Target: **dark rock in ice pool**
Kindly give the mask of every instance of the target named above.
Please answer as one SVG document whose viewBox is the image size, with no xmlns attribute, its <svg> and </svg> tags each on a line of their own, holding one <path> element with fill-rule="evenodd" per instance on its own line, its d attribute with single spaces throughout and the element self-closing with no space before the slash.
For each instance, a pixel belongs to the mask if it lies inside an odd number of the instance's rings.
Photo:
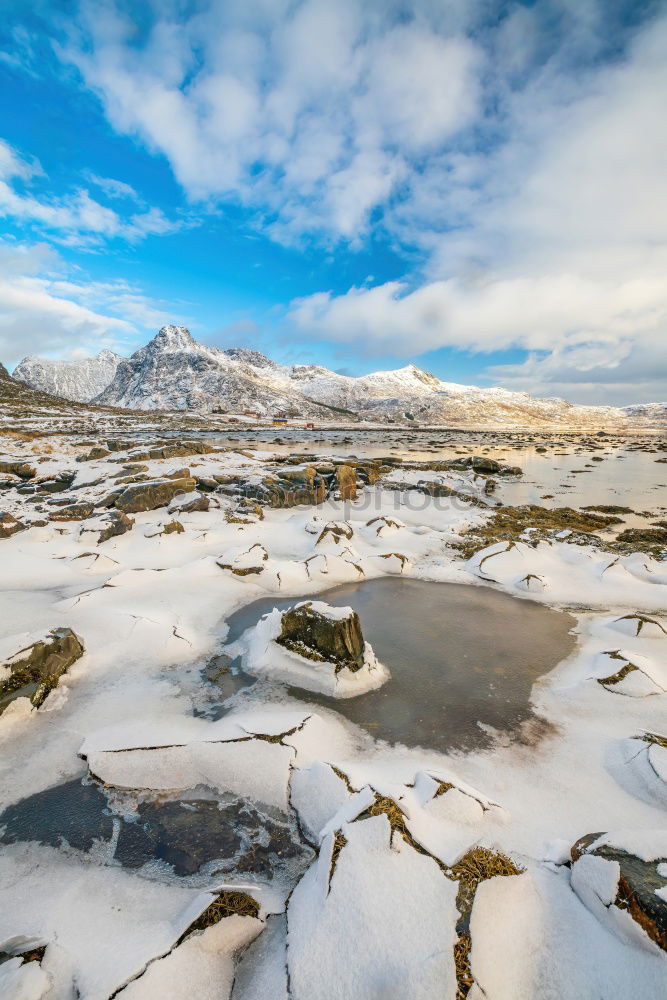
<svg viewBox="0 0 667 1000">
<path fill-rule="evenodd" d="M 9 669 L 10 675 L 0 682 L 0 712 L 4 709 L 11 700 L 22 695 L 29 697 L 33 705 L 38 706 L 42 704 L 51 690 L 57 686 L 59 679 L 83 654 L 84 648 L 80 639 L 69 627 L 53 629 L 42 639 L 17 652 L 3 662 L 0 666 Z"/>
<path fill-rule="evenodd" d="M 27 526 L 8 512 L 0 512 L 0 539 L 6 539 L 19 532 L 25 530 Z"/>
<path fill-rule="evenodd" d="M 664 889 L 666 878 L 658 869 L 667 865 L 667 857 L 647 862 L 626 851 L 604 843 L 594 847 L 595 842 L 605 837 L 604 833 L 594 833 L 583 836 L 572 846 L 571 855 L 574 864 L 585 855 L 590 854 L 619 865 L 620 870 L 616 895 L 613 905 L 628 912 L 658 946 L 667 952 L 667 901 L 657 894 L 657 890 Z"/>
<path fill-rule="evenodd" d="M 281 632 L 276 641 L 288 649 L 304 657 L 318 661 L 334 662 L 340 669 L 346 667 L 355 672 L 363 665 L 364 653 L 364 641 L 358 614 L 350 609 L 331 608 L 320 602 L 304 602 L 282 613 Z"/>
<path fill-rule="evenodd" d="M 473 456 L 472 461 L 472 467 L 475 472 L 479 472 L 487 474 L 496 474 L 500 472 L 501 467 L 500 463 L 495 460 L 488 457 Z"/>
</svg>

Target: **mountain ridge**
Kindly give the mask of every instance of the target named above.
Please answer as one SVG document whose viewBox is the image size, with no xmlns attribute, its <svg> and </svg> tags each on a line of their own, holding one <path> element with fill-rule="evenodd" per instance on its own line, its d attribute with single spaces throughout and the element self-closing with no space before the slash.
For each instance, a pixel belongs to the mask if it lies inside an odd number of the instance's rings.
<svg viewBox="0 0 667 1000">
<path fill-rule="evenodd" d="M 396 370 L 372 372 L 361 376 L 343 375 L 317 365 L 281 365 L 258 351 L 240 346 L 224 349 L 199 344 L 186 327 L 167 325 L 128 359 L 113 355 L 115 365 L 112 378 L 91 400 L 100 405 L 143 410 L 181 410 L 201 413 L 249 411 L 268 418 L 279 411 L 309 419 L 322 418 L 322 409 L 372 422 L 460 423 L 465 424 L 482 423 L 515 426 L 533 425 L 623 427 L 633 421 L 661 425 L 667 421 L 667 404 L 640 404 L 625 408 L 576 405 L 557 397 L 544 399 L 499 387 L 482 388 L 444 381 L 412 364 Z M 27 384 L 32 373 L 26 359 L 18 366 Z M 82 362 L 51 362 L 57 371 Z M 85 369 L 77 368 L 77 374 L 82 380 Z M 93 383 L 79 390 L 89 392 Z"/>
<path fill-rule="evenodd" d="M 112 381 L 119 362 L 123 359 L 114 352 L 104 349 L 93 357 L 70 361 L 45 359 L 35 355 L 28 355 L 14 368 L 13 377 L 34 389 L 77 402 L 89 402 L 103 391 Z"/>
</svg>

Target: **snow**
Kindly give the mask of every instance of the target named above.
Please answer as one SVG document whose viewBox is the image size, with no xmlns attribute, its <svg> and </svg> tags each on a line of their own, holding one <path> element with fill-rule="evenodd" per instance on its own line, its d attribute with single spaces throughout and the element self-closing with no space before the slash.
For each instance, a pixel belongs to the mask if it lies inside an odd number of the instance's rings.
<svg viewBox="0 0 667 1000">
<path fill-rule="evenodd" d="M 322 847 L 320 856 L 293 892 L 288 909 L 288 960 L 292 1000 L 347 1000 L 364 997 L 409 997 L 413 1000 L 430 1000 L 435 996 L 454 1000 L 456 989 L 453 960 L 456 885 L 441 876 L 435 863 L 398 840 L 390 847 L 388 823 L 384 815 L 342 827 L 347 842 L 340 853 L 329 885 L 329 869 L 333 834 Z"/>
<path fill-rule="evenodd" d="M 98 849 L 90 854 L 32 843 L 0 845 L 0 941 L 40 941 L 48 946 L 42 962 L 0 964 L 3 996 L 65 1000 L 75 983 L 83 1000 L 105 1000 L 116 991 L 129 998 L 200 995 L 246 1000 L 286 1000 L 288 974 L 292 1000 L 455 997 L 456 884 L 444 876 L 434 858 L 449 866 L 475 845 L 502 851 L 528 870 L 520 876 L 492 879 L 479 885 L 472 918 L 473 997 L 575 1000 L 590 996 L 666 1000 L 665 960 L 630 916 L 612 905 L 619 866 L 587 854 L 568 870 L 569 849 L 580 836 L 605 830 L 599 841 L 656 860 L 667 857 L 663 812 L 667 804 L 667 750 L 640 737 L 664 732 L 667 575 L 661 562 L 563 542 L 491 546 L 465 563 L 448 547 L 462 529 L 486 516 L 481 509 L 438 505 L 424 494 L 418 510 L 380 486 L 370 500 L 266 511 L 264 520 L 241 526 L 225 520 L 226 498 L 208 512 L 182 512 L 183 536 L 159 534 L 166 511 L 139 513 L 132 531 L 97 546 L 100 518 L 34 528 L 1 542 L 3 567 L 1 658 L 10 657 L 31 637 L 67 625 L 83 638 L 86 651 L 38 711 L 20 697 L 0 716 L 1 809 L 39 792 L 91 774 L 108 785 L 105 793 L 122 802 L 202 793 L 216 800 L 228 794 L 263 804 L 271 815 L 291 815 L 320 855 L 294 887 L 256 881 L 277 912 L 265 925 L 251 918 L 230 918 L 174 948 L 181 935 L 221 886 L 208 871 L 183 880 L 159 870 L 125 871 Z M 370 656 L 364 673 L 332 677 L 333 666 L 306 661 L 274 644 L 279 612 L 271 612 L 241 642 L 246 668 L 258 681 L 227 700 L 201 674 L 210 658 L 224 651 L 230 614 L 257 598 L 311 600 L 323 607 L 329 586 L 390 575 L 492 588 L 572 613 L 577 648 L 532 688 L 531 703 L 540 723 L 515 738 L 493 733 L 493 747 L 449 754 L 384 744 L 311 696 L 311 690 L 356 694 L 387 674 Z M 270 455 L 221 452 L 186 459 L 197 475 L 265 474 L 271 467 Z M 105 497 L 120 463 L 106 460 L 80 466 L 81 497 Z M 393 798 L 423 855 L 390 829 L 385 817 L 361 818 L 377 794 Z M 46 476 L 73 465 L 77 449 L 66 440 L 57 440 L 40 467 Z M 316 543 L 327 522 L 348 523 L 353 535 L 340 546 Z M 160 479 L 185 461 L 147 461 L 150 478 Z M 618 686 L 597 684 L 627 663 L 637 666 Z M 5 493 L 5 506 L 20 515 L 27 502 L 12 490 Z M 228 559 L 239 569 L 261 564 L 261 573 L 239 576 L 217 564 Z M 337 832 L 346 837 L 329 884 L 332 853 Z M 12 442 L 8 454 L 27 459 L 31 443 Z M 227 365 L 259 365 L 257 358 L 227 358 Z M 654 620 L 638 629 L 638 614 Z M 543 585 L 526 585 L 529 574 Z"/>
<path fill-rule="evenodd" d="M 544 943 L 544 934 L 541 901 L 530 874 L 526 873 L 516 876 L 497 876 L 481 883 L 476 891 L 470 924 L 470 932 L 473 943 L 470 955 L 471 972 L 476 982 L 469 994 L 472 1000 L 514 1000 L 521 996 L 535 996 L 539 975 L 540 951 Z"/>
<path fill-rule="evenodd" d="M 248 946 L 262 930 L 264 924 L 258 919 L 233 915 L 224 919 L 202 932 L 189 937 L 169 954 L 150 965 L 144 974 L 122 990 L 118 995 L 123 1000 L 163 1000 L 168 997 L 172 1000 L 189 1000 L 194 996 L 201 1000 L 228 1000 L 234 980 L 234 956 L 240 950 Z"/>
</svg>

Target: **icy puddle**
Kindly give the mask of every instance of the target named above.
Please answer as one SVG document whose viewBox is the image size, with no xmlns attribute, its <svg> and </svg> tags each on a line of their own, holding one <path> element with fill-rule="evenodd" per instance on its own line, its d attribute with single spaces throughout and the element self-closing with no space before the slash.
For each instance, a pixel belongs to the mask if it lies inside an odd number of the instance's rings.
<svg viewBox="0 0 667 1000">
<path fill-rule="evenodd" d="M 316 597 L 336 606 L 349 605 L 359 614 L 364 635 L 378 657 L 391 670 L 391 679 L 380 689 L 343 700 L 295 689 L 287 689 L 301 700 L 328 706 L 383 741 L 440 750 L 475 749 L 491 744 L 489 729 L 516 732 L 522 723 L 535 718 L 531 710 L 530 695 L 534 682 L 568 656 L 575 646 L 573 617 L 528 600 L 520 600 L 488 588 L 393 578 L 387 578 L 337 587 Z M 233 642 L 272 608 L 286 609 L 304 598 L 280 600 L 271 597 L 254 602 L 230 616 L 228 642 Z"/>
<path fill-rule="evenodd" d="M 30 841 L 94 853 L 97 860 L 137 870 L 147 866 L 146 874 L 183 876 L 233 874 L 265 881 L 275 877 L 292 884 L 312 860 L 313 853 L 300 839 L 293 822 L 270 815 L 254 803 L 229 796 L 222 800 L 192 796 L 173 799 L 159 798 L 137 803 L 126 801 L 122 816 L 117 813 L 99 786 L 79 780 L 73 780 L 32 795 L 7 808 L 0 816 L 0 842 L 11 843 Z M 128 804 L 134 814 L 127 815 Z"/>
</svg>

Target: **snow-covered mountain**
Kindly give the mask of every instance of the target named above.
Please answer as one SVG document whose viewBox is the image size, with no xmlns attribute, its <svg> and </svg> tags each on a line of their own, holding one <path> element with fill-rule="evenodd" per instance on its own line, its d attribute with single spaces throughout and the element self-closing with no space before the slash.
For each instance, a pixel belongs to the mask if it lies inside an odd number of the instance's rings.
<svg viewBox="0 0 667 1000">
<path fill-rule="evenodd" d="M 667 402 L 636 404 L 624 407 L 623 411 L 632 422 L 648 423 L 653 426 L 667 426 Z"/>
<path fill-rule="evenodd" d="M 103 350 L 93 357 L 75 361 L 50 360 L 30 355 L 24 358 L 14 370 L 13 377 L 35 389 L 78 402 L 88 402 L 101 393 L 113 380 L 118 365 L 122 358 L 110 350 Z"/>
<path fill-rule="evenodd" d="M 119 364 L 113 381 L 95 400 L 102 404 L 148 410 L 156 409 L 235 412 L 250 410 L 267 416 L 279 409 L 303 416 L 348 419 L 353 415 L 370 421 L 407 420 L 423 423 L 590 426 L 625 426 L 630 415 L 618 408 L 577 406 L 560 399 L 537 399 L 526 393 L 445 382 L 411 364 L 395 371 L 381 371 L 358 377 L 345 376 L 318 366 L 281 366 L 259 352 L 241 348 L 223 350 L 198 344 L 185 327 L 164 326 L 150 343 Z"/>
</svg>

